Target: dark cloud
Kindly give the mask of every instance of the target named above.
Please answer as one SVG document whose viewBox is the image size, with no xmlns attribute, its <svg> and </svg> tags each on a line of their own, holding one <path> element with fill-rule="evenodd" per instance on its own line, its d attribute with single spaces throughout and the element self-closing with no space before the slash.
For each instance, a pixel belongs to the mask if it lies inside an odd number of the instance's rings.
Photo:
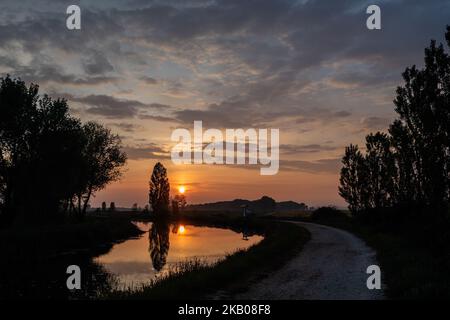
<svg viewBox="0 0 450 320">
<path fill-rule="evenodd" d="M 178 120 L 170 117 L 153 115 L 143 114 L 139 114 L 138 117 L 140 119 L 152 120 L 162 122 L 179 122 Z"/>
<path fill-rule="evenodd" d="M 130 123 L 126 123 L 120 122 L 122 123 L 116 123 L 110 124 L 126 132 L 134 132 L 138 127 L 134 124 Z"/>
<path fill-rule="evenodd" d="M 0 27 L 0 39 L 4 42 L 11 40 L 19 40 L 35 49 L 48 44 L 71 51 L 85 47 L 106 46 L 109 40 L 138 39 L 153 44 L 162 44 L 173 49 L 179 48 L 186 55 L 196 57 L 204 45 L 217 45 L 247 64 L 267 72 L 279 71 L 289 67 L 294 70 L 299 70 L 319 64 L 324 61 L 340 58 L 372 59 L 377 57 L 398 65 L 398 58 L 416 56 L 416 51 L 410 51 L 412 45 L 419 49 L 432 37 L 439 36 L 448 20 L 449 1 L 439 0 L 426 3 L 415 1 L 395 1 L 382 3 L 383 25 L 384 29 L 380 32 L 369 32 L 365 26 L 365 5 L 359 1 L 298 1 L 280 0 L 263 2 L 254 0 L 246 1 L 217 0 L 213 1 L 180 1 L 135 3 L 131 9 L 119 2 L 83 3 L 83 32 L 69 32 L 64 28 L 65 16 L 60 14 L 65 8 L 63 2 L 57 6 L 42 6 L 42 12 L 30 10 L 24 21 L 14 23 L 12 18 Z M 3 11 L 13 10 L 15 3 L 5 2 Z"/>
<path fill-rule="evenodd" d="M 386 66 L 404 64 L 405 57 L 410 58 L 417 54 L 409 49 L 412 43 L 419 45 L 417 39 L 427 42 L 431 36 L 440 36 L 437 31 L 442 30 L 448 19 L 449 3 L 443 0 L 425 5 L 419 2 L 395 1 L 381 5 L 383 14 L 384 30 L 377 33 L 368 31 L 365 25 L 365 6 L 359 1 L 308 1 L 304 2 L 292 1 L 218 1 L 197 4 L 172 1 L 168 3 L 153 3 L 141 9 L 126 10 L 116 14 L 117 19 L 134 31 L 134 36 L 148 42 L 181 49 L 180 53 L 196 58 L 199 47 L 211 44 L 217 45 L 251 67 L 268 72 L 278 72 L 285 68 L 300 70 L 318 65 L 327 60 L 348 59 L 371 60 L 382 57 Z M 410 32 L 411 21 L 419 21 L 420 26 L 414 25 L 416 32 Z"/>
<path fill-rule="evenodd" d="M 305 153 L 316 153 L 326 151 L 334 151 L 340 149 L 339 147 L 333 146 L 315 144 L 301 145 L 283 144 L 285 145 L 280 145 L 280 153 L 288 155 L 293 155 Z"/>
<path fill-rule="evenodd" d="M 143 76 L 145 77 L 141 77 L 141 80 L 145 83 L 151 85 L 155 85 L 159 82 L 157 80 L 151 77 Z"/>
<path fill-rule="evenodd" d="M 189 124 L 196 120 L 202 120 L 206 126 L 220 128 L 238 128 L 259 127 L 281 117 L 292 115 L 299 112 L 297 108 L 281 104 L 283 107 L 277 108 L 262 102 L 263 96 L 250 96 L 244 95 L 225 100 L 218 104 L 211 104 L 206 109 L 202 110 L 185 109 L 174 112 L 175 118 L 183 123 Z"/>
<path fill-rule="evenodd" d="M 248 126 L 249 123 L 244 120 L 244 116 L 237 114 L 239 113 L 227 112 L 222 112 L 226 110 L 218 109 L 220 108 L 209 107 L 208 110 L 195 110 L 187 109 L 175 112 L 176 119 L 182 123 L 187 124 L 191 124 L 195 121 L 202 120 L 205 125 L 212 127 L 217 127 L 222 128 L 226 127 L 233 128 L 233 127 L 237 128 L 241 127 Z"/>
<path fill-rule="evenodd" d="M 331 158 L 329 159 L 319 159 L 315 161 L 291 160 L 285 160 L 281 159 L 280 162 L 279 172 L 290 172 L 290 171 L 320 174 L 324 173 L 329 174 L 337 174 L 342 166 L 341 162 L 341 158 Z M 227 165 L 231 168 L 235 167 L 236 168 L 252 170 L 258 169 L 262 166 L 259 164 L 255 165 Z"/>
<path fill-rule="evenodd" d="M 83 66 L 87 74 L 92 75 L 102 75 L 106 73 L 110 72 L 114 70 L 114 68 L 109 61 L 103 54 L 99 52 L 95 52 L 88 58 L 83 61 Z"/>
<path fill-rule="evenodd" d="M 389 126 L 393 119 L 389 118 L 371 116 L 373 117 L 369 117 L 363 118 L 361 119 L 361 123 L 365 129 L 372 130 L 387 130 Z"/>
<path fill-rule="evenodd" d="M 118 78 L 112 76 L 92 75 L 83 74 L 79 75 L 67 73 L 62 66 L 57 65 L 46 62 L 39 62 L 39 59 L 34 58 L 32 62 L 31 66 L 24 66 L 19 63 L 15 57 L 10 57 L 0 56 L 0 65 L 14 69 L 9 73 L 15 77 L 19 77 L 26 81 L 42 84 L 47 83 L 54 83 L 70 85 L 97 85 L 117 82 Z"/>
<path fill-rule="evenodd" d="M 55 94 L 70 101 L 77 102 L 88 107 L 84 110 L 88 113 L 103 116 L 109 118 L 132 118 L 137 116 L 140 118 L 145 118 L 143 111 L 154 111 L 156 112 L 170 108 L 170 106 L 157 103 L 146 104 L 136 100 L 121 99 L 106 95 L 90 95 L 81 97 L 77 97 L 70 94 Z"/>
<path fill-rule="evenodd" d="M 72 97 L 71 100 L 88 106 L 86 112 L 111 118 L 122 118 L 133 117 L 138 114 L 139 107 L 143 107 L 146 105 L 141 102 L 132 100 L 128 100 L 118 99 L 111 96 L 105 95 L 91 95 L 83 97 Z"/>
<path fill-rule="evenodd" d="M 170 105 L 157 103 L 151 103 L 149 106 L 150 108 L 160 110 L 167 110 L 173 108 Z"/>
<path fill-rule="evenodd" d="M 395 70 L 391 70 L 389 71 L 384 68 L 382 64 L 374 63 L 373 65 L 365 66 L 356 66 L 355 65 L 353 69 L 349 70 L 345 67 L 344 70 L 337 69 L 336 73 L 332 78 L 332 82 L 337 85 L 343 85 L 352 86 L 358 89 L 362 89 L 363 87 L 367 87 L 374 86 L 385 83 L 398 83 L 401 77 L 400 73 Z"/>
<path fill-rule="evenodd" d="M 309 108 L 293 103 L 289 103 L 283 104 L 280 100 L 277 104 L 276 99 L 273 103 L 268 104 L 261 100 L 262 96 L 256 96 L 252 99 L 245 97 L 234 98 L 224 101 L 219 104 L 211 104 L 204 110 L 185 109 L 174 112 L 174 117 L 182 123 L 191 124 L 196 120 L 202 120 L 205 126 L 220 128 L 236 128 L 263 127 L 278 119 L 288 117 L 296 119 L 296 122 L 301 124 L 314 121 L 321 119 L 326 121 L 349 117 L 352 113 L 344 110 L 338 111 L 322 108 Z"/>
<path fill-rule="evenodd" d="M 338 120 L 351 116 L 350 111 L 330 110 L 346 106 L 331 106 L 324 108 L 321 104 L 329 89 L 319 82 L 327 80 L 343 91 L 328 100 L 339 104 L 336 98 L 347 98 L 347 90 L 372 86 L 390 86 L 400 79 L 400 72 L 408 65 L 422 62 L 423 47 L 429 43 L 430 38 L 441 40 L 450 10 L 450 2 L 442 0 L 424 2 L 400 0 L 381 3 L 382 15 L 382 31 L 368 31 L 365 25 L 367 3 L 355 0 L 343 1 L 292 1 L 288 0 L 258 1 L 221 0 L 153 1 L 130 0 L 125 4 L 119 1 L 82 1 L 82 31 L 70 32 L 65 27 L 65 2 L 59 2 L 50 6 L 48 1 L 19 1 L 1 1 L 2 22 L 0 29 L 0 48 L 13 53 L 17 44 L 22 52 L 39 57 L 27 64 L 2 53 L 0 64 L 14 68 L 12 74 L 39 83 L 52 82 L 62 84 L 93 86 L 115 83 L 125 76 L 134 76 L 149 86 L 165 82 L 168 94 L 181 95 L 197 89 L 195 81 L 191 87 L 179 77 L 179 72 L 205 84 L 209 106 L 204 109 L 194 105 L 170 114 L 145 115 L 156 120 L 190 123 L 198 119 L 213 127 L 257 127 L 287 117 L 302 123 L 324 119 Z M 146 106 L 104 97 L 91 98 L 82 102 L 90 105 L 89 112 L 109 117 L 135 117 L 141 108 L 159 109 L 155 106 Z M 153 58 L 159 63 L 170 61 L 170 74 L 174 73 L 173 79 L 160 81 L 144 75 L 157 65 Z M 81 66 L 69 68 L 52 60 L 52 51 L 79 56 Z M 208 86 L 209 79 L 200 77 L 205 70 L 218 74 Z M 173 71 L 176 63 L 181 64 L 187 70 Z M 372 126 L 375 120 L 367 119 L 362 125 Z M 81 67 L 84 73 L 72 74 L 77 67 Z"/>
<path fill-rule="evenodd" d="M 290 160 L 280 160 L 280 171 L 296 171 L 314 173 L 331 173 L 335 174 L 340 171 L 341 165 L 341 158 L 335 158 L 333 159 L 321 159 L 314 161 Z"/>
<path fill-rule="evenodd" d="M 170 153 L 155 144 L 151 143 L 143 146 L 127 146 L 122 149 L 127 154 L 128 158 L 133 160 L 146 159 L 170 159 Z"/>
<path fill-rule="evenodd" d="M 336 118 L 343 118 L 348 117 L 352 114 L 350 112 L 346 111 L 338 111 L 333 113 L 332 112 L 331 117 Z"/>
</svg>

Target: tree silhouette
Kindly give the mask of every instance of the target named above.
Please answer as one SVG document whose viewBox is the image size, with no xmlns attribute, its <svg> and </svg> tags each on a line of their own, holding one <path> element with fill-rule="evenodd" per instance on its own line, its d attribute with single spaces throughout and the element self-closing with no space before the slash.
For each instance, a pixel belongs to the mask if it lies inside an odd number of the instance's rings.
<svg viewBox="0 0 450 320">
<path fill-rule="evenodd" d="M 170 192 L 170 187 L 165 167 L 159 162 L 154 166 L 154 167 L 150 181 L 149 201 L 155 216 L 163 217 L 168 214 L 169 210 Z"/>
<path fill-rule="evenodd" d="M 181 194 L 176 194 L 172 200 L 172 213 L 177 214 L 185 209 L 187 203 L 185 195 Z"/>
<path fill-rule="evenodd" d="M 343 166 L 341 170 L 339 193 L 349 204 L 349 209 L 355 214 L 360 213 L 365 207 L 365 201 L 364 182 L 364 158 L 356 145 L 351 145 L 345 148 L 345 154 L 342 160 Z"/>
<path fill-rule="evenodd" d="M 170 224 L 160 220 L 153 223 L 151 228 L 149 232 L 149 251 L 152 264 L 155 270 L 160 271 L 166 264 L 170 246 Z"/>
<path fill-rule="evenodd" d="M 121 169 L 126 162 L 126 156 L 121 150 L 121 145 L 120 138 L 116 135 L 111 134 L 110 130 L 94 122 L 88 122 L 83 127 L 84 134 L 86 138 L 86 142 L 82 151 L 83 158 L 82 165 L 82 171 L 80 179 L 81 184 L 78 196 L 78 214 L 85 215 L 87 206 L 93 194 L 102 189 L 110 182 L 118 180 L 121 175 Z"/>
<path fill-rule="evenodd" d="M 4 211 L 4 207 L 5 195 L 6 185 L 5 176 L 6 176 L 4 172 L 0 172 L 0 219 L 3 215 Z M 0 170 L 4 170 L 5 167 L 6 169 L 6 161 L 7 160 L 3 159 L 3 155 L 1 151 L 0 153 Z"/>
<path fill-rule="evenodd" d="M 13 79 L 8 76 L 0 80 L 0 200 L 2 217 L 7 216 L 8 220 L 16 219 L 29 220 L 43 220 L 53 217 L 61 212 L 72 212 L 77 208 L 79 213 L 85 213 L 92 194 L 120 176 L 120 170 L 127 158 L 120 150 L 120 140 L 99 124 L 91 123 L 83 125 L 80 120 L 71 116 L 66 100 L 60 99 L 55 100 L 46 95 L 39 96 L 39 86 L 32 84 L 28 87 L 19 79 Z"/>
<path fill-rule="evenodd" d="M 425 67 L 419 70 L 415 65 L 406 69 L 403 75 L 404 85 L 397 88 L 397 95 L 394 101 L 395 109 L 399 116 L 391 125 L 388 134 L 378 132 L 367 136 L 365 156 L 361 154 L 356 146 L 349 145 L 346 149 L 341 173 L 339 193 L 348 202 L 350 210 L 355 213 L 372 209 L 402 207 L 431 214 L 431 220 L 440 221 L 448 221 L 450 190 L 450 57 L 446 52 L 442 44 L 437 45 L 433 39 L 429 47 L 425 49 Z M 447 27 L 446 39 L 450 47 L 450 27 Z"/>
<path fill-rule="evenodd" d="M 179 214 L 179 205 L 178 201 L 177 201 L 174 199 L 173 198 L 171 202 L 172 214 L 175 215 Z"/>
<path fill-rule="evenodd" d="M 415 153 L 413 145 L 413 138 L 404 125 L 400 120 L 395 120 L 391 125 L 389 131 L 392 137 L 391 142 L 396 164 L 395 196 L 394 203 L 400 204 L 417 203 L 422 198 L 419 178 L 417 174 L 417 164 L 413 160 L 415 157 Z"/>
<path fill-rule="evenodd" d="M 448 207 L 450 179 L 450 67 L 450 58 L 441 43 L 438 47 L 433 39 L 429 47 L 425 49 L 425 67 L 419 71 L 415 66 L 407 68 L 403 74 L 405 85 L 397 88 L 397 96 L 394 101 L 399 118 L 395 128 L 391 130 L 391 134 L 398 133 L 399 129 L 404 131 L 405 136 L 409 137 L 412 142 L 410 146 L 411 150 L 409 159 L 414 169 L 417 185 L 416 198 L 422 205 L 434 207 L 437 212 L 445 212 Z M 450 27 L 447 27 L 446 39 L 450 47 Z M 394 141 L 404 137 L 398 137 L 394 135 Z"/>
<path fill-rule="evenodd" d="M 391 206 L 394 192 L 395 178 L 395 162 L 394 157 L 390 149 L 391 145 L 388 135 L 384 133 L 377 132 L 376 134 L 371 134 L 366 137 L 366 155 L 364 160 L 366 168 L 365 182 L 367 186 L 368 204 L 369 208 L 383 208 Z"/>
<path fill-rule="evenodd" d="M 66 199 L 69 194 L 73 194 L 74 187 L 69 178 L 76 175 L 80 152 L 83 141 L 79 121 L 68 114 L 68 107 L 65 100 L 53 100 L 47 96 L 38 97 L 38 86 L 32 84 L 28 89 L 21 80 L 13 80 L 9 76 L 1 80 L 0 93 L 0 145 L 3 161 L 1 170 L 2 180 L 6 182 L 3 193 L 4 203 L 4 209 L 10 217 L 17 216 L 24 218 L 30 215 L 34 218 L 47 216 L 56 213 L 60 206 L 60 200 Z"/>
</svg>

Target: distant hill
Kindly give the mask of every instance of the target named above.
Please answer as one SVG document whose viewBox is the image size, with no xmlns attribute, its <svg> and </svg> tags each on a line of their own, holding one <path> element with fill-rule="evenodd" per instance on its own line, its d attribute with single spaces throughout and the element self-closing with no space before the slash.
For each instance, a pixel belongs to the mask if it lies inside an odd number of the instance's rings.
<svg viewBox="0 0 450 320">
<path fill-rule="evenodd" d="M 276 206 L 276 210 L 277 212 L 294 211 L 301 211 L 308 210 L 308 206 L 304 203 L 299 203 L 292 201 L 286 201 L 282 202 L 277 202 Z"/>
<path fill-rule="evenodd" d="M 243 206 L 247 206 L 251 211 L 253 213 L 257 215 L 276 212 L 307 210 L 309 208 L 303 203 L 299 203 L 292 201 L 276 202 L 272 197 L 264 196 L 257 200 L 253 200 L 237 199 L 229 201 L 224 201 L 202 204 L 187 205 L 187 211 L 196 211 L 203 212 L 207 211 L 212 213 L 215 212 L 230 212 L 237 213 L 242 212 Z"/>
</svg>

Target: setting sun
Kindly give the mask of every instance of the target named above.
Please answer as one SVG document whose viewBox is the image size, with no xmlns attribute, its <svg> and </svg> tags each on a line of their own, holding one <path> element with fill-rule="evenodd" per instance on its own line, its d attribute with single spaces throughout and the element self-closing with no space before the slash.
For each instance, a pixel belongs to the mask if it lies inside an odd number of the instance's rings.
<svg viewBox="0 0 450 320">
<path fill-rule="evenodd" d="M 178 189 L 181 194 L 184 194 L 186 190 L 185 186 L 180 186 Z"/>
<path fill-rule="evenodd" d="M 178 229 L 178 234 L 182 235 L 182 234 L 186 233 L 184 232 L 186 231 L 184 226 L 182 225 L 180 225 Z"/>
</svg>

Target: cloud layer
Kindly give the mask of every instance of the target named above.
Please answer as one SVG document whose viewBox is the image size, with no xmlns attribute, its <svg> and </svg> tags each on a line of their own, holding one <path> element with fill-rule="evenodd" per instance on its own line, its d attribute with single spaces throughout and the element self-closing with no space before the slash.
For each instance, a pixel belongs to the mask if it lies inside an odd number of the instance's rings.
<svg viewBox="0 0 450 320">
<path fill-rule="evenodd" d="M 282 168 L 307 172 L 338 172 L 338 159 L 345 144 L 361 140 L 368 130 L 383 130 L 392 119 L 395 87 L 401 83 L 401 72 L 409 65 L 422 63 L 423 49 L 432 38 L 442 41 L 445 25 L 450 23 L 450 2 L 446 0 L 424 1 L 413 0 L 379 1 L 382 12 L 382 31 L 368 31 L 365 24 L 367 1 L 301 0 L 258 0 L 120 1 L 74 1 L 82 9 L 82 31 L 68 31 L 65 26 L 67 4 L 62 1 L 3 0 L 0 5 L 0 70 L 2 75 L 10 74 L 40 84 L 43 90 L 68 99 L 74 113 L 85 119 L 98 119 L 115 128 L 124 136 L 130 159 L 164 158 L 158 146 L 169 144 L 171 129 L 181 126 L 191 128 L 194 120 L 203 120 L 205 127 L 224 128 L 272 127 L 282 130 Z"/>
</svg>

